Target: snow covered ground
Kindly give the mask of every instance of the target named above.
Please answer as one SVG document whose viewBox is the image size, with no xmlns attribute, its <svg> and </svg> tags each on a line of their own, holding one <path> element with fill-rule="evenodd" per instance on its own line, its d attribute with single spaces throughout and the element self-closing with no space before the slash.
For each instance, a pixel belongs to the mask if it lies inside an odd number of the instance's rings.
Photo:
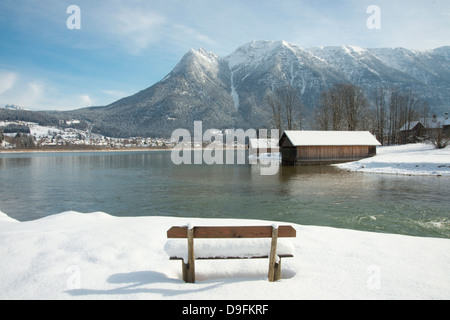
<svg viewBox="0 0 450 320">
<path fill-rule="evenodd" d="M 290 240 L 295 257 L 282 260 L 282 280 L 275 283 L 267 282 L 268 260 L 198 261 L 196 265 L 196 284 L 186 284 L 181 279 L 181 262 L 168 260 L 166 231 L 172 226 L 189 225 L 271 225 L 277 222 L 248 220 L 159 217 L 115 217 L 99 212 L 87 214 L 67 212 L 28 222 L 18 222 L 0 211 L 0 299 L 147 299 L 207 300 L 345 299 L 450 299 L 450 239 L 425 238 L 292 224 L 297 231 L 297 238 Z M 435 150 L 431 145 L 416 144 L 380 148 L 376 157 L 337 166 L 344 169 L 364 172 L 411 175 L 435 175 L 450 176 L 450 149 Z M 231 250 L 231 245 L 221 242 L 221 250 Z"/>
<path fill-rule="evenodd" d="M 297 232 L 297 237 L 291 240 L 294 248 L 294 258 L 282 259 L 282 280 L 272 283 L 267 282 L 268 260 L 198 261 L 196 265 L 197 284 L 186 284 L 181 279 L 181 262 L 170 260 L 164 249 L 167 241 L 166 232 L 170 227 L 189 224 L 198 225 L 272 225 L 273 222 L 242 220 L 224 220 L 164 217 L 115 217 L 100 212 L 88 214 L 67 212 L 28 222 L 19 222 L 0 212 L 0 299 L 147 299 L 198 300 L 209 299 L 218 300 L 241 299 L 245 300 L 308 299 L 450 299 L 450 239 L 425 238 L 366 232 L 321 227 L 293 225 Z"/>
<path fill-rule="evenodd" d="M 443 149 L 435 149 L 433 145 L 429 144 L 410 144 L 406 145 L 377 147 L 377 156 L 350 163 L 339 164 L 337 167 L 348 170 L 360 172 L 405 175 L 417 175 L 440 176 L 450 176 L 450 147 Z"/>
</svg>

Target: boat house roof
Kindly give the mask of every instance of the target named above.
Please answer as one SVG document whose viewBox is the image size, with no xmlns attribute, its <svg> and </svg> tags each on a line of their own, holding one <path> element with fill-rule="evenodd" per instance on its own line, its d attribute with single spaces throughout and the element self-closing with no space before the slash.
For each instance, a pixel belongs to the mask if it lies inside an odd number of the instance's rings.
<svg viewBox="0 0 450 320">
<path fill-rule="evenodd" d="M 287 138 L 294 147 L 300 146 L 379 146 L 382 144 L 368 131 L 285 131 L 281 137 L 279 145 L 284 147 Z"/>
</svg>

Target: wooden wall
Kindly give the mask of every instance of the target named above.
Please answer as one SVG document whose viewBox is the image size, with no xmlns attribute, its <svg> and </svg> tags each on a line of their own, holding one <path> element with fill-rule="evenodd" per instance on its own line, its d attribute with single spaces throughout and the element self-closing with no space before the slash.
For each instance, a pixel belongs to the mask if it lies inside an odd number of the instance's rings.
<svg viewBox="0 0 450 320">
<path fill-rule="evenodd" d="M 282 148 L 281 152 L 282 152 L 283 163 L 298 164 L 327 164 L 354 161 L 373 156 L 376 154 L 376 147 L 366 146 L 301 146 L 294 148 Z"/>
</svg>

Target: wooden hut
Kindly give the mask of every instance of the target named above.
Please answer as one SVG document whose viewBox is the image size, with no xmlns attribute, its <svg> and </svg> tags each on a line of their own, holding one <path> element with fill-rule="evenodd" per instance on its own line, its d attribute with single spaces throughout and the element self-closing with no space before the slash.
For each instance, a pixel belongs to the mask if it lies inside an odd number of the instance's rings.
<svg viewBox="0 0 450 320">
<path fill-rule="evenodd" d="M 422 121 L 412 121 L 414 122 L 409 122 L 404 125 L 399 131 L 399 143 L 402 144 L 410 143 L 414 143 L 421 140 L 422 139 L 426 136 L 427 128 L 420 122 Z"/>
<path fill-rule="evenodd" d="M 376 146 L 381 145 L 373 135 L 367 131 L 285 131 L 280 139 L 279 144 L 283 163 L 293 165 L 317 165 L 341 163 L 355 161 L 376 155 Z"/>
<path fill-rule="evenodd" d="M 447 112 L 444 117 L 438 117 L 435 115 L 431 118 L 427 118 L 416 121 L 408 122 L 403 126 L 399 129 L 399 143 L 402 144 L 419 142 L 434 136 L 440 132 L 444 134 L 445 137 L 450 137 L 450 122 Z"/>
</svg>

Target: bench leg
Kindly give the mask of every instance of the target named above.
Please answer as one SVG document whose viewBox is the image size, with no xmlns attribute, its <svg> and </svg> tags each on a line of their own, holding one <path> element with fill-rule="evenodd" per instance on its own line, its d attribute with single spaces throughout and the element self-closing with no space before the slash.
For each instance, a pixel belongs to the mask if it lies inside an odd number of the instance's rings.
<svg viewBox="0 0 450 320">
<path fill-rule="evenodd" d="M 277 247 L 278 229 L 274 227 L 272 229 L 272 237 L 270 253 L 269 260 L 269 268 L 268 277 L 270 282 L 273 282 L 279 280 L 281 273 L 281 259 L 277 259 L 276 251 Z"/>
<path fill-rule="evenodd" d="M 195 283 L 195 267 L 190 265 L 189 263 L 185 263 L 184 260 L 181 260 L 182 266 L 182 271 L 183 281 L 187 283 Z"/>
<path fill-rule="evenodd" d="M 274 281 L 277 281 L 281 279 L 281 259 L 279 259 L 279 262 L 275 264 L 274 273 Z"/>
<path fill-rule="evenodd" d="M 195 283 L 195 268 L 194 247 L 194 228 L 188 228 L 187 234 L 188 242 L 188 263 L 185 263 L 183 259 L 182 261 L 183 267 L 182 265 L 183 280 L 187 283 Z"/>
<path fill-rule="evenodd" d="M 269 272 L 268 277 L 270 282 L 275 282 L 281 279 L 281 259 L 279 259 L 279 261 L 274 264 L 272 268 L 269 268 Z"/>
</svg>

